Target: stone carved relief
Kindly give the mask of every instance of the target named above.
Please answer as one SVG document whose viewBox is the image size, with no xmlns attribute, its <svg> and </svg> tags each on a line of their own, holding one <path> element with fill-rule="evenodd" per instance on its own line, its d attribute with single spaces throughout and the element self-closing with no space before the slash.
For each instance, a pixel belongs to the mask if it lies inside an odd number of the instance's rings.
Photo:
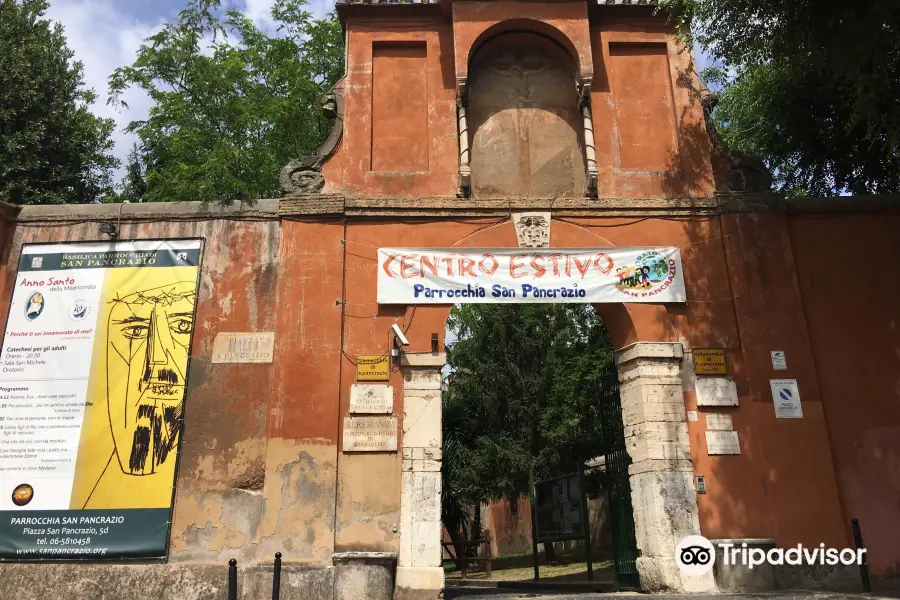
<svg viewBox="0 0 900 600">
<path fill-rule="evenodd" d="M 748 155 L 736 150 L 731 150 L 718 133 L 713 115 L 713 111 L 719 100 L 717 95 L 705 88 L 701 93 L 701 104 L 703 109 L 705 125 L 716 152 L 722 156 L 730 165 L 726 178 L 725 184 L 728 190 L 734 192 L 759 192 L 770 191 L 772 184 L 772 177 L 770 172 L 763 161 L 757 157 Z"/>
<path fill-rule="evenodd" d="M 312 194 L 320 192 L 325 184 L 325 180 L 321 172 L 321 168 L 326 159 L 334 153 L 342 137 L 343 127 L 344 105 L 343 93 L 344 79 L 340 79 L 323 99 L 322 106 L 322 113 L 328 119 L 333 121 L 331 130 L 328 137 L 314 155 L 300 157 L 287 163 L 281 170 L 279 179 L 283 195 L 297 194 Z"/>
<path fill-rule="evenodd" d="M 548 40 L 532 34 L 503 34 L 488 43 L 474 56 L 468 83 L 466 111 L 470 140 L 472 193 L 477 196 L 574 197 L 584 194 L 586 166 L 582 145 L 584 126 L 574 66 L 566 52 Z"/>
<path fill-rule="evenodd" d="M 512 216 L 516 232 L 519 247 L 530 248 L 548 248 L 550 245 L 550 236 L 551 212 L 530 212 L 528 213 L 514 213 Z"/>
</svg>

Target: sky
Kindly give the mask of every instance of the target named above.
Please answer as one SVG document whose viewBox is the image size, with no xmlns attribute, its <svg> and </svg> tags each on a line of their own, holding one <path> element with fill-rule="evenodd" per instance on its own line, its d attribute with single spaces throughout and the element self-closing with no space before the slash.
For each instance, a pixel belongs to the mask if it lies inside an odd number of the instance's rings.
<svg viewBox="0 0 900 600">
<path fill-rule="evenodd" d="M 114 154 L 123 164 L 137 136 L 123 132 L 129 121 L 145 118 L 151 103 L 144 92 L 131 89 L 122 98 L 128 105 L 128 110 L 107 105 L 108 90 L 107 79 L 115 69 L 132 63 L 143 40 L 161 29 L 164 23 L 174 20 L 179 12 L 186 4 L 186 0 L 50 0 L 47 17 L 63 25 L 69 47 L 74 51 L 76 60 L 82 61 L 85 84 L 99 95 L 91 110 L 99 116 L 115 119 L 116 127 L 113 137 L 115 143 Z M 223 7 L 238 9 L 254 21 L 263 30 L 275 32 L 270 13 L 274 0 L 223 0 Z M 323 16 L 332 10 L 335 0 L 309 0 L 309 10 L 316 16 Z M 123 172 L 123 166 L 114 178 L 118 180 Z"/>
<path fill-rule="evenodd" d="M 99 116 L 115 119 L 116 127 L 113 137 L 115 144 L 114 154 L 123 164 L 137 136 L 123 132 L 125 127 L 131 121 L 145 118 L 151 102 L 143 91 L 131 89 L 122 98 L 128 105 L 128 109 L 107 105 L 107 78 L 115 69 L 132 63 L 143 40 L 159 31 L 163 24 L 173 20 L 186 4 L 186 0 L 51 0 L 47 16 L 63 25 L 70 48 L 74 51 L 76 59 L 83 62 L 85 84 L 97 93 L 98 98 L 91 110 Z M 271 20 L 271 7 L 275 0 L 223 0 L 223 7 L 240 10 L 264 30 L 274 34 L 274 26 Z M 309 10 L 318 18 L 333 10 L 334 0 L 309 0 Z M 698 70 L 706 66 L 710 61 L 696 50 Z M 115 176 L 117 181 L 123 172 L 123 166 Z"/>
</svg>

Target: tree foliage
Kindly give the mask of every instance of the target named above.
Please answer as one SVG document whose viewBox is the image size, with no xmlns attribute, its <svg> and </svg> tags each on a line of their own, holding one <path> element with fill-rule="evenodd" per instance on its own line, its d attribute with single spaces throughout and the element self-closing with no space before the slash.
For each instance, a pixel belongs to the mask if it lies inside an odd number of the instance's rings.
<svg viewBox="0 0 900 600">
<path fill-rule="evenodd" d="M 726 141 L 738 149 L 761 156 L 771 165 L 779 189 L 796 194 L 879 193 L 900 192 L 900 3 L 895 0 L 870 0 L 856 3 L 839 0 L 662 0 L 661 5 L 675 16 L 685 35 L 692 26 L 695 40 L 720 62 L 722 68 L 706 71 L 705 78 L 724 87 L 716 117 Z"/>
<path fill-rule="evenodd" d="M 453 369 L 443 403 L 444 469 L 444 489 L 443 510 L 445 523 L 462 520 L 461 507 L 506 497 L 515 498 L 526 491 L 531 470 L 539 477 L 571 472 L 599 454 L 600 416 L 596 393 L 603 371 L 611 366 L 613 360 L 612 345 L 605 327 L 589 305 L 531 304 L 489 304 L 485 305 L 463 305 L 452 310 L 448 325 L 458 340 L 448 347 L 448 362 Z"/>
<path fill-rule="evenodd" d="M 321 115 L 320 98 L 341 75 L 343 68 L 343 41 L 340 23 L 333 17 L 315 21 L 300 0 L 278 0 L 271 11 L 279 30 L 277 35 L 267 35 L 238 11 L 219 12 L 220 0 L 191 0 L 175 22 L 167 25 L 142 45 L 133 64 L 115 71 L 109 79 L 113 101 L 122 103 L 122 93 L 132 85 L 146 91 L 153 102 L 147 120 L 131 122 L 127 129 L 140 137 L 139 162 L 146 184 L 145 201 L 199 200 L 226 203 L 279 196 L 278 171 L 293 157 L 313 153 L 326 136 L 331 124 Z"/>
<path fill-rule="evenodd" d="M 0 198 L 17 204 L 50 203 L 80 203 L 98 201 L 111 190 L 111 171 L 118 163 L 111 154 L 113 121 L 93 116 L 90 109 L 96 95 L 84 86 L 82 63 L 72 60 L 73 52 L 68 48 L 62 26 L 43 17 L 49 4 L 44 0 L 0 0 Z"/>
</svg>

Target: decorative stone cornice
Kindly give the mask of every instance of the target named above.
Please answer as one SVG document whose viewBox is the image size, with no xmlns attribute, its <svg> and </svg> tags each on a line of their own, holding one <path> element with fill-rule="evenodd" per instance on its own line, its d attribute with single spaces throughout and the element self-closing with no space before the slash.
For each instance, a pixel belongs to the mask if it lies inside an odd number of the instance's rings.
<svg viewBox="0 0 900 600">
<path fill-rule="evenodd" d="M 679 360 L 683 357 L 683 345 L 679 342 L 636 342 L 616 351 L 615 361 L 618 366 L 632 361 L 636 359 L 643 358 L 666 360 L 666 359 Z"/>
<path fill-rule="evenodd" d="M 705 216 L 739 212 L 828 213 L 863 212 L 900 209 L 900 195 L 856 196 L 818 198 L 785 198 L 776 194 L 764 193 L 722 193 L 711 197 L 649 198 L 517 198 L 505 197 L 460 199 L 451 197 L 424 198 L 370 197 L 334 195 L 294 195 L 282 199 L 278 209 L 281 217 L 326 217 L 330 216 L 407 218 L 412 217 L 442 218 L 447 217 L 493 217 L 510 216 L 513 212 L 526 211 L 550 212 L 555 217 L 680 217 Z"/>
<path fill-rule="evenodd" d="M 289 196 L 281 199 L 261 199 L 251 203 L 234 203 L 228 206 L 199 202 L 181 202 L 98 204 L 31 205 L 20 207 L 0 202 L 0 219 L 31 225 L 56 225 L 106 221 L 129 222 L 223 220 L 273 220 L 296 218 L 406 218 L 509 217 L 514 212 L 549 211 L 554 218 L 577 217 L 681 217 L 704 216 L 738 212 L 782 212 L 790 215 L 889 212 L 900 211 L 900 194 L 829 197 L 785 198 L 772 194 L 724 194 L 703 198 L 604 198 L 598 199 L 578 198 L 372 198 L 352 196 L 314 194 Z"/>
</svg>

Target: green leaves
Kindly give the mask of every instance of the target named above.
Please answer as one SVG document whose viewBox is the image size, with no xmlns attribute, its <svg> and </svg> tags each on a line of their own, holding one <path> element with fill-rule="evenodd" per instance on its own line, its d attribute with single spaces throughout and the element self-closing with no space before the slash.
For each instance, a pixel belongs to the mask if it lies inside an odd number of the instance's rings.
<svg viewBox="0 0 900 600">
<path fill-rule="evenodd" d="M 111 173 L 118 163 L 111 153 L 113 120 L 98 118 L 89 111 L 96 94 L 84 88 L 81 62 L 70 62 L 74 55 L 67 45 L 61 26 L 43 18 L 48 4 L 42 0 L 3 0 L 0 4 L 0 199 L 18 204 L 79 203 L 98 201 L 111 192 Z"/>
<path fill-rule="evenodd" d="M 468 505 L 503 497 L 514 498 L 526 491 L 531 469 L 540 477 L 572 471 L 599 453 L 600 416 L 595 391 L 601 372 L 613 362 L 611 342 L 601 321 L 587 305 L 536 304 L 490 305 L 462 305 L 452 310 L 448 324 L 459 340 L 447 348 L 449 364 L 454 368 L 443 404 L 444 476 L 449 497 Z"/>
<path fill-rule="evenodd" d="M 268 35 L 237 11 L 219 13 L 220 0 L 192 0 L 176 21 L 145 42 L 132 65 L 116 70 L 109 79 L 113 102 L 119 102 L 124 91 L 133 85 L 146 91 L 154 102 L 147 120 L 132 122 L 127 129 L 140 137 L 139 160 L 146 168 L 144 201 L 195 200 L 227 204 L 280 195 L 278 179 L 280 169 L 293 157 L 315 153 L 331 127 L 321 114 L 320 98 L 343 73 L 343 42 L 340 25 L 334 17 L 315 22 L 299 0 L 278 0 L 272 11 L 284 37 Z"/>
<path fill-rule="evenodd" d="M 661 6 L 672 13 L 683 27 L 691 23 L 696 40 L 719 61 L 725 69 L 704 73 L 708 81 L 724 86 L 716 116 L 723 137 L 733 148 L 763 157 L 772 169 L 778 189 L 789 194 L 886 193 L 900 191 L 900 53 L 900 4 L 895 0 L 877 0 L 853 3 L 837 0 L 661 0 Z"/>
</svg>

